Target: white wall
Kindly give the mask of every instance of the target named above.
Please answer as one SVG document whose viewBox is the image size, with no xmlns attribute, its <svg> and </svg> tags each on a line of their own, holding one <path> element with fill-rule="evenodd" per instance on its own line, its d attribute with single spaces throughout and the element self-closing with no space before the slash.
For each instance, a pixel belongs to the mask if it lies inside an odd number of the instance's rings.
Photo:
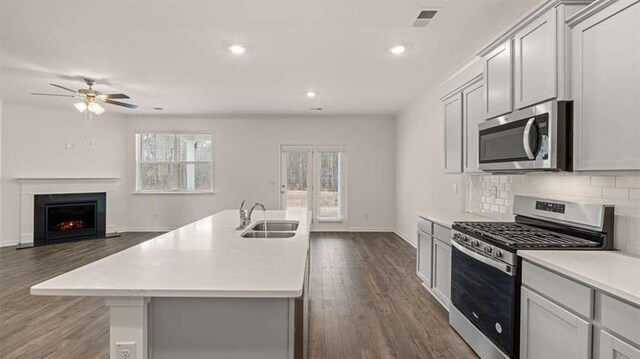
<svg viewBox="0 0 640 359">
<path fill-rule="evenodd" d="M 2 230 L 3 226 L 2 219 L 2 192 L 3 184 L 2 167 L 2 139 L 3 117 L 3 101 L 0 97 L 0 246 L 2 246 L 3 240 L 3 232 Z"/>
<path fill-rule="evenodd" d="M 396 231 L 409 242 L 416 244 L 416 211 L 426 211 L 437 208 L 448 211 L 461 211 L 464 207 L 464 188 L 461 174 L 444 174 L 443 111 L 440 99 L 447 94 L 482 72 L 482 67 L 480 61 L 476 61 L 445 83 L 418 97 L 403 109 L 396 118 Z M 457 185 L 457 193 L 453 193 L 453 185 Z"/>
<path fill-rule="evenodd" d="M 345 229 L 390 230 L 394 228 L 395 121 L 391 118 L 370 116 L 366 117 L 351 116 L 343 117 L 308 116 L 304 117 L 246 116 L 172 118 L 162 117 L 131 117 L 127 135 L 129 176 L 127 180 L 130 192 L 134 189 L 133 169 L 134 165 L 134 135 L 136 131 L 186 130 L 195 131 L 212 131 L 214 135 L 214 188 L 216 193 L 212 195 L 163 195 L 137 194 L 131 195 L 129 203 L 130 229 L 139 230 L 175 228 L 221 210 L 238 208 L 241 201 L 246 199 L 248 203 L 263 202 L 270 210 L 279 208 L 279 181 L 280 145 L 295 144 L 328 145 L 345 145 L 347 150 L 347 222 L 345 226 L 334 226 L 330 227 Z M 268 184 L 272 179 L 277 184 Z"/>
<path fill-rule="evenodd" d="M 2 127 L 2 144 L 3 148 L 1 160 L 2 198 L 1 204 L 2 210 L 0 244 L 16 244 L 20 236 L 20 185 L 16 182 L 15 177 L 75 177 L 121 177 L 115 207 L 117 211 L 116 226 L 122 228 L 126 226 L 127 216 L 126 196 L 120 195 L 125 193 L 126 161 L 126 142 L 123 135 L 126 131 L 126 121 L 124 117 L 106 114 L 94 117 L 92 136 L 93 145 L 89 146 L 83 137 L 82 123 L 83 117 L 70 105 L 68 110 L 29 107 L 20 105 L 10 104 L 5 101 L 3 106 Z M 76 144 L 76 149 L 66 149 L 66 143 Z"/>
</svg>

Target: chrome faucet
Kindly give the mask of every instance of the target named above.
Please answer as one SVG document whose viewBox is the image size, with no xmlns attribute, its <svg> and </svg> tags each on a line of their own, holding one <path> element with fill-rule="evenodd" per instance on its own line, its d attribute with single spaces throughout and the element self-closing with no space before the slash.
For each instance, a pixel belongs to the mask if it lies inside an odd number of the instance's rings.
<svg viewBox="0 0 640 359">
<path fill-rule="evenodd" d="M 249 211 L 247 217 L 247 223 L 248 225 L 251 221 L 251 217 L 253 212 L 256 207 L 260 207 L 262 210 L 266 212 L 267 209 L 266 208 L 262 203 L 255 203 L 251 209 Z"/>
<path fill-rule="evenodd" d="M 241 230 L 247 227 L 251 222 L 251 217 L 253 212 L 256 207 L 261 207 L 262 211 L 266 211 L 266 207 L 261 203 L 255 203 L 251 209 L 247 212 L 244 208 L 245 201 L 244 200 L 241 204 L 239 211 L 240 219 L 240 225 L 235 229 L 237 230 Z"/>
<path fill-rule="evenodd" d="M 245 200 L 243 200 L 240 207 L 239 211 L 240 221 L 240 225 L 235 229 L 237 230 L 241 230 L 245 228 L 249 223 L 250 221 L 247 220 L 247 212 L 244 208 Z"/>
</svg>

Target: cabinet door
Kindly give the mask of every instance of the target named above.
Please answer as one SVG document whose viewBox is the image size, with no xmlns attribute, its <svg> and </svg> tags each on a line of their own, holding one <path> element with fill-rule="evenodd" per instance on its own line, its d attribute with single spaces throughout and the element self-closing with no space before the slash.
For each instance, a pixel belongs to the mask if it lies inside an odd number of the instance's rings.
<svg viewBox="0 0 640 359">
<path fill-rule="evenodd" d="M 462 96 L 460 92 L 444 100 L 444 125 L 445 155 L 445 173 L 462 173 Z"/>
<path fill-rule="evenodd" d="M 432 275 L 433 253 L 433 237 L 425 233 L 418 231 L 417 262 L 417 274 L 421 279 L 427 288 L 432 288 Z"/>
<path fill-rule="evenodd" d="M 545 15 L 540 17 L 516 34 L 514 38 L 514 45 L 515 108 L 520 109 L 556 97 L 557 72 L 556 61 L 556 14 L 555 9 L 551 9 Z"/>
<path fill-rule="evenodd" d="M 511 40 L 508 41 L 483 57 L 484 73 L 484 101 L 485 119 L 496 117 L 511 112 L 513 108 L 512 103 L 512 59 Z"/>
<path fill-rule="evenodd" d="M 451 279 L 451 246 L 436 239 L 434 241 L 434 261 L 433 266 L 434 270 L 433 281 L 433 293 L 447 309 L 449 309 L 450 301 Z"/>
<path fill-rule="evenodd" d="M 553 358 L 576 359 L 589 359 L 591 352 L 591 325 L 577 316 L 522 286 L 521 293 L 521 319 L 520 342 L 520 359 L 544 359 Z"/>
<path fill-rule="evenodd" d="M 640 350 L 639 350 L 606 332 L 602 331 L 600 338 L 600 359 L 640 359 Z"/>
<path fill-rule="evenodd" d="M 478 168 L 478 155 L 479 147 L 478 124 L 484 119 L 483 96 L 483 89 L 484 87 L 482 81 L 470 86 L 463 90 L 463 143 L 464 147 L 463 162 L 465 173 L 483 173 Z"/>
<path fill-rule="evenodd" d="M 574 138 L 574 170 L 640 170 L 640 92 L 640 2 L 636 0 L 621 0 L 616 2 L 575 26 L 572 31 L 573 41 Z"/>
</svg>

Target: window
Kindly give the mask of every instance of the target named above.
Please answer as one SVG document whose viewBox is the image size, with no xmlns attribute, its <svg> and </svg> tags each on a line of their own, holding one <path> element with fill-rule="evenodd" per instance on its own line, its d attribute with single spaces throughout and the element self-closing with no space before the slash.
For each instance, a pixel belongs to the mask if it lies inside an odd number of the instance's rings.
<svg viewBox="0 0 640 359">
<path fill-rule="evenodd" d="M 213 191 L 213 141 L 211 133 L 188 133 L 184 134 L 170 133 L 137 133 L 136 138 L 136 190 L 140 192 L 208 192 Z"/>
<path fill-rule="evenodd" d="M 344 220 L 345 208 L 345 193 L 344 189 L 345 183 L 345 172 L 344 170 L 345 154 L 344 150 L 319 150 L 316 152 L 317 170 L 317 190 L 316 194 L 317 217 L 320 222 L 340 222 Z"/>
</svg>

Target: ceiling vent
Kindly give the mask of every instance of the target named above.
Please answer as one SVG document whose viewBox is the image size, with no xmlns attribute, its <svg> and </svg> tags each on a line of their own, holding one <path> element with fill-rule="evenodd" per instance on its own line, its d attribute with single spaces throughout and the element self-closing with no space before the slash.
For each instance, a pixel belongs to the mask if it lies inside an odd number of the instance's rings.
<svg viewBox="0 0 640 359">
<path fill-rule="evenodd" d="M 430 23 L 437 13 L 437 10 L 421 9 L 423 10 L 420 10 L 417 16 L 412 25 L 413 27 L 417 27 L 421 28 L 425 27 Z"/>
</svg>

